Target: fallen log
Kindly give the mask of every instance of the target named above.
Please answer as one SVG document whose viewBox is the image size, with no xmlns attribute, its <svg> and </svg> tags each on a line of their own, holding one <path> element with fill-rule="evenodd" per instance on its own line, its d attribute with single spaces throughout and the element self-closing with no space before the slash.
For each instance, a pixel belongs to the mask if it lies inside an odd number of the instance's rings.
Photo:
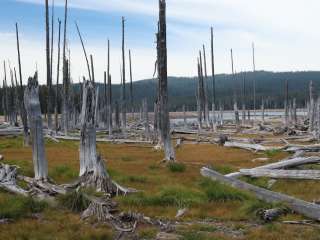
<svg viewBox="0 0 320 240">
<path fill-rule="evenodd" d="M 201 175 L 228 185 L 230 185 L 235 188 L 252 192 L 259 199 L 271 203 L 277 203 L 281 202 L 284 203 L 291 209 L 297 213 L 318 221 L 320 220 L 320 206 L 306 201 L 289 196 L 281 193 L 273 192 L 269 190 L 258 187 L 236 179 L 227 177 L 215 171 L 205 167 L 201 168 Z"/>
<path fill-rule="evenodd" d="M 2 188 L 12 193 L 19 194 L 19 195 L 28 196 L 28 192 L 23 189 L 17 185 L 16 181 L 17 171 L 17 167 L 4 164 L 0 164 L 0 188 Z"/>
<path fill-rule="evenodd" d="M 270 169 L 268 170 L 277 169 L 290 168 L 302 165 L 315 163 L 319 163 L 320 161 L 320 157 L 316 156 L 312 156 L 314 157 L 298 157 L 291 159 L 280 161 L 278 162 L 265 165 L 251 169 L 249 169 L 253 171 L 261 169 Z M 226 177 L 231 177 L 235 178 L 239 177 L 243 175 L 241 172 L 234 172 L 236 173 L 231 173 L 226 175 Z"/>
<path fill-rule="evenodd" d="M 241 169 L 240 172 L 243 175 L 257 178 L 258 177 L 266 177 L 278 179 L 295 179 L 314 180 L 319 180 L 320 178 L 320 171 L 318 170 L 283 170 L 257 169 Z"/>
<path fill-rule="evenodd" d="M 282 147 L 273 147 L 265 146 L 258 144 L 252 144 L 246 143 L 234 142 L 228 141 L 223 145 L 226 147 L 230 147 L 243 149 L 251 151 L 260 151 L 277 150 L 281 150 L 284 148 Z"/>
<path fill-rule="evenodd" d="M 320 152 L 320 144 L 314 144 L 312 145 L 290 145 L 284 150 L 287 152 L 295 152 L 299 151 L 312 152 Z"/>
<path fill-rule="evenodd" d="M 129 139 L 111 139 L 101 138 L 97 138 L 96 141 L 99 142 L 111 143 L 126 144 L 152 144 L 152 141 L 133 140 Z M 54 136 L 54 138 L 59 140 L 74 141 L 80 141 L 80 137 L 62 136 Z"/>
</svg>

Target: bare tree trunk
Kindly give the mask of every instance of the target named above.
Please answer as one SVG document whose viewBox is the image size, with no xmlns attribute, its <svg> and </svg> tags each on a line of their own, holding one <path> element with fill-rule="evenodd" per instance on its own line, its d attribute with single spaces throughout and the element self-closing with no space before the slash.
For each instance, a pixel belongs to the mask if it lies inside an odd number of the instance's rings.
<svg viewBox="0 0 320 240">
<path fill-rule="evenodd" d="M 285 80 L 285 100 L 284 104 L 285 108 L 285 126 L 288 127 L 289 123 L 289 105 L 288 107 L 289 103 L 288 88 L 288 80 Z"/>
<path fill-rule="evenodd" d="M 295 99 L 294 97 L 292 106 L 293 108 L 293 119 L 294 125 L 297 125 L 297 110 L 296 101 L 296 97 Z"/>
<path fill-rule="evenodd" d="M 262 116 L 262 121 L 264 124 L 265 120 L 265 102 L 263 98 L 262 100 L 261 108 Z"/>
<path fill-rule="evenodd" d="M 111 180 L 105 169 L 104 163 L 100 156 L 97 155 L 96 144 L 96 123 L 95 119 L 96 99 L 96 92 L 95 87 L 93 81 L 85 81 L 83 88 L 83 99 L 82 103 L 80 145 L 80 174 L 81 184 L 88 187 L 94 187 L 97 191 L 101 192 L 105 192 L 113 194 L 116 190 L 115 186 Z"/>
<path fill-rule="evenodd" d="M 209 127 L 210 126 L 209 113 L 208 93 L 208 85 L 207 81 L 208 79 L 207 72 L 206 55 L 205 47 L 203 44 L 203 56 L 204 74 L 204 78 L 203 82 L 204 102 L 204 116 L 207 127 Z"/>
<path fill-rule="evenodd" d="M 143 105 L 144 118 L 145 132 L 146 139 L 148 140 L 150 139 L 150 135 L 149 120 L 148 107 L 147 100 L 146 97 L 143 101 L 142 105 Z"/>
<path fill-rule="evenodd" d="M 122 18 L 122 100 L 121 104 L 122 116 L 122 125 L 124 131 L 126 128 L 126 87 L 125 64 L 125 20 L 123 16 Z"/>
<path fill-rule="evenodd" d="M 186 112 L 186 108 L 184 104 L 182 109 L 183 111 L 184 128 L 187 129 L 187 125 Z"/>
<path fill-rule="evenodd" d="M 22 73 L 21 62 L 20 51 L 19 36 L 18 25 L 16 22 L 16 30 L 17 46 L 18 58 L 19 74 L 20 88 L 19 95 L 19 99 L 20 115 L 23 126 L 24 138 L 24 146 L 29 146 L 29 132 L 28 128 L 27 113 L 24 104 L 24 92 L 22 80 Z"/>
<path fill-rule="evenodd" d="M 211 56 L 212 74 L 212 104 L 213 122 L 213 126 L 217 125 L 216 124 L 215 110 L 216 104 L 216 88 L 215 73 L 214 56 L 214 45 L 213 40 L 214 42 L 213 31 L 213 27 L 211 27 Z M 215 127 L 212 128 L 215 129 Z"/>
<path fill-rule="evenodd" d="M 52 118 L 51 114 L 52 102 L 51 96 L 52 88 L 51 69 L 50 67 L 51 63 L 50 58 L 50 36 L 49 17 L 49 9 L 48 0 L 45 0 L 46 24 L 46 64 L 47 70 L 46 68 L 47 74 L 47 88 L 48 90 L 47 107 L 48 128 L 51 129 L 52 127 Z"/>
<path fill-rule="evenodd" d="M 130 98 L 131 106 L 132 118 L 134 118 L 134 109 L 133 94 L 133 83 L 132 68 L 131 54 L 131 50 L 129 50 L 129 59 L 130 75 Z"/>
<path fill-rule="evenodd" d="M 168 107 L 168 94 L 167 71 L 167 49 L 166 26 L 166 0 L 159 0 L 159 25 L 158 40 L 159 54 L 157 58 L 158 59 L 159 73 L 159 84 L 160 90 L 159 88 L 160 97 L 159 101 L 160 107 L 160 124 L 161 138 L 163 142 L 165 154 L 165 161 L 174 161 L 175 157 L 174 150 L 171 142 L 170 123 Z"/>
<path fill-rule="evenodd" d="M 68 105 L 69 83 L 69 72 L 68 61 L 66 57 L 66 44 L 67 23 L 67 19 L 68 13 L 67 15 L 68 5 L 68 0 L 65 0 L 65 7 L 64 26 L 64 35 L 63 54 L 63 102 L 62 112 L 63 124 L 63 129 L 66 136 L 68 132 L 68 125 L 69 119 L 68 115 L 69 109 Z"/>
<path fill-rule="evenodd" d="M 310 104 L 309 125 L 309 132 L 313 132 L 314 128 L 315 120 L 315 92 L 314 90 L 313 81 L 310 81 L 309 88 L 310 100 Z"/>
<path fill-rule="evenodd" d="M 112 116 L 112 81 L 110 73 L 110 42 L 108 39 L 108 63 L 107 68 L 108 86 L 108 92 L 107 105 L 108 119 L 107 119 L 109 135 L 110 137 L 112 134 L 113 119 Z"/>
<path fill-rule="evenodd" d="M 234 84 L 234 94 L 233 98 L 234 104 L 234 109 L 235 121 L 236 129 L 239 130 L 240 126 L 240 122 L 238 109 L 237 96 L 236 89 L 237 89 L 236 85 L 236 81 L 234 69 L 234 62 L 233 55 L 233 51 L 231 48 L 231 60 L 232 72 L 232 76 Z"/>
<path fill-rule="evenodd" d="M 121 128 L 120 117 L 119 104 L 117 100 L 115 103 L 115 119 L 116 129 L 119 130 Z"/>
<path fill-rule="evenodd" d="M 246 121 L 246 80 L 245 73 L 243 73 L 242 89 L 242 125 L 245 125 Z"/>
<path fill-rule="evenodd" d="M 253 74 L 254 72 L 253 81 L 253 103 L 254 107 L 253 105 L 254 111 L 254 120 L 256 120 L 256 80 L 255 73 L 256 69 L 255 62 L 255 47 L 253 42 L 252 44 L 252 52 L 253 68 Z"/>
<path fill-rule="evenodd" d="M 36 72 L 34 78 L 30 77 L 28 80 L 28 84 L 25 90 L 24 97 L 25 104 L 28 116 L 28 119 L 30 127 L 32 142 L 33 159 L 35 178 L 37 180 L 47 180 L 48 174 L 48 166 L 47 161 L 45 155 L 45 149 L 43 133 L 42 117 L 41 113 L 39 97 L 38 77 Z"/>
<path fill-rule="evenodd" d="M 59 127 L 58 109 L 58 105 L 59 91 L 59 83 L 60 65 L 60 50 L 61 32 L 61 22 L 59 18 L 58 21 L 59 25 L 58 40 L 58 51 L 57 68 L 57 75 L 56 84 L 55 101 L 55 128 L 57 134 Z"/>
</svg>

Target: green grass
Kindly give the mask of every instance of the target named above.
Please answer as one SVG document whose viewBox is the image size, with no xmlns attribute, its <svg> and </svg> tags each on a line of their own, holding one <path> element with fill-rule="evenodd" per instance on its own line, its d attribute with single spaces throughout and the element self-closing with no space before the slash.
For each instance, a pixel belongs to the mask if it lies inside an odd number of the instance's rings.
<svg viewBox="0 0 320 240">
<path fill-rule="evenodd" d="M 134 158 L 130 156 L 123 156 L 122 155 L 121 160 L 125 162 L 129 162 L 134 161 Z"/>
<path fill-rule="evenodd" d="M 169 163 L 167 166 L 170 171 L 176 173 L 178 173 L 185 172 L 186 168 L 186 167 L 183 163 L 179 163 L 173 162 L 174 163 Z"/>
<path fill-rule="evenodd" d="M 138 193 L 130 196 L 122 197 L 121 200 L 125 205 L 134 206 L 164 206 L 162 207 L 171 206 L 181 208 L 200 204 L 206 202 L 206 196 L 202 192 L 198 192 L 190 189 L 178 186 L 169 186 L 171 187 L 166 187 L 162 189 L 159 193 L 154 195 L 148 196 L 144 193 Z"/>
<path fill-rule="evenodd" d="M 182 239 L 185 240 L 210 240 L 208 239 L 214 240 L 214 239 L 207 237 L 206 234 L 194 231 L 190 231 L 186 232 L 183 232 L 182 235 Z"/>
<path fill-rule="evenodd" d="M 209 202 L 217 202 L 236 201 L 242 201 L 250 199 L 250 195 L 247 193 L 231 187 L 227 185 L 205 178 L 203 178 L 200 183 L 201 188 L 203 189 L 207 197 Z"/>
<path fill-rule="evenodd" d="M 76 171 L 70 167 L 65 165 L 59 165 L 61 166 L 57 166 L 50 171 L 49 174 L 53 179 L 58 179 L 62 178 L 73 179 L 77 177 L 78 175 L 77 171 Z"/>
<path fill-rule="evenodd" d="M 280 153 L 281 153 L 281 151 L 277 149 L 273 149 L 265 151 L 266 156 L 270 158 L 274 157 Z"/>
<path fill-rule="evenodd" d="M 232 173 L 236 171 L 236 169 L 230 166 L 224 165 L 220 165 L 216 166 L 211 167 L 216 171 L 220 173 L 225 175 L 226 174 Z"/>
<path fill-rule="evenodd" d="M 35 213 L 39 213 L 46 209 L 48 205 L 46 202 L 36 200 L 30 197 L 16 196 L 11 195 L 7 194 L 3 194 L 3 196 L 0 201 L 0 218 L 17 219 L 28 216 L 31 214 Z"/>
<path fill-rule="evenodd" d="M 152 170 L 156 170 L 160 169 L 160 166 L 156 164 L 153 164 L 149 166 L 149 169 Z"/>
<path fill-rule="evenodd" d="M 76 190 L 66 194 L 67 195 L 60 195 L 58 198 L 59 205 L 64 208 L 66 208 L 74 212 L 78 213 L 83 211 L 89 207 L 90 202 L 85 196 L 85 192 L 81 189 L 77 189 L 79 190 Z"/>
<path fill-rule="evenodd" d="M 242 176 L 241 179 L 242 180 L 250 184 L 263 188 L 267 189 L 268 188 L 268 184 L 269 178 L 264 177 L 258 178 L 253 178 L 245 176 Z"/>
<path fill-rule="evenodd" d="M 137 183 L 147 183 L 148 181 L 147 177 L 143 176 L 126 176 L 122 178 L 121 182 L 126 183 L 126 182 Z"/>
</svg>

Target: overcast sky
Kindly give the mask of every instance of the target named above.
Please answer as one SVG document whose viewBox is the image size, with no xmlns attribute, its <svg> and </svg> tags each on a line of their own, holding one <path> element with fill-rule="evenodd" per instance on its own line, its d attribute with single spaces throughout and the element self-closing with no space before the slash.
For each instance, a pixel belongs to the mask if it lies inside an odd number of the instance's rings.
<svg viewBox="0 0 320 240">
<path fill-rule="evenodd" d="M 168 36 L 168 74 L 172 76 L 193 76 L 197 74 L 196 59 L 199 49 L 205 44 L 209 54 L 210 40 L 210 27 L 214 26 L 216 69 L 217 73 L 230 73 L 231 69 L 230 58 L 230 48 L 234 49 L 235 67 L 238 72 L 252 70 L 251 42 L 255 42 L 256 50 L 256 65 L 258 70 L 285 71 L 310 70 L 318 70 L 320 65 L 320 32 L 318 24 L 320 20 L 320 2 L 315 0 L 167 0 Z M 152 77 L 156 55 L 155 42 L 158 8 L 158 0 L 69 0 L 70 9 L 69 14 L 68 36 L 71 55 L 72 78 L 76 83 L 81 76 L 87 75 L 85 62 L 75 28 L 74 21 L 78 22 L 85 41 L 87 51 L 94 56 L 96 75 L 97 81 L 101 82 L 107 62 L 107 38 L 111 40 L 111 68 L 114 82 L 120 82 L 121 42 L 121 15 L 126 17 L 126 50 L 131 49 L 132 53 L 134 81 Z M 20 30 L 23 76 L 26 83 L 27 77 L 38 67 L 41 83 L 45 83 L 45 31 L 44 0 L 1 0 L 0 17 L 0 60 L 10 60 L 11 66 L 16 66 L 17 60 L 14 23 L 18 22 Z M 57 17 L 63 18 L 63 6 L 64 0 L 55 0 L 55 42 L 57 38 Z M 54 63 L 57 61 L 56 53 L 57 47 L 55 43 L 54 50 Z M 0 78 L 3 79 L 3 71 L 0 71 Z"/>
</svg>

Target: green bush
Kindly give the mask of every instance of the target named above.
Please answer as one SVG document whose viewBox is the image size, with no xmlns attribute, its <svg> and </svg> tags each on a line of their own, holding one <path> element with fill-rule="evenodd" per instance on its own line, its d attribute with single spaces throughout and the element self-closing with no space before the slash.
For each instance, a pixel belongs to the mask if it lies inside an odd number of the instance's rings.
<svg viewBox="0 0 320 240">
<path fill-rule="evenodd" d="M 212 202 L 215 201 L 219 202 L 234 201 L 241 201 L 246 200 L 250 198 L 249 194 L 229 186 L 216 181 L 213 181 L 209 179 L 206 178 L 201 181 L 200 185 L 204 191 L 208 199 L 208 201 Z"/>
<path fill-rule="evenodd" d="M 0 219 L 3 218 L 16 219 L 27 216 L 33 213 L 39 213 L 43 211 L 49 205 L 45 202 L 36 200 L 30 197 L 14 196 L 12 196 L 8 195 L 8 196 L 1 200 L 0 203 Z"/>
<path fill-rule="evenodd" d="M 170 163 L 167 165 L 169 170 L 172 172 L 184 172 L 186 170 L 186 166 L 182 163 L 178 163 L 172 162 L 174 163 Z"/>
</svg>

